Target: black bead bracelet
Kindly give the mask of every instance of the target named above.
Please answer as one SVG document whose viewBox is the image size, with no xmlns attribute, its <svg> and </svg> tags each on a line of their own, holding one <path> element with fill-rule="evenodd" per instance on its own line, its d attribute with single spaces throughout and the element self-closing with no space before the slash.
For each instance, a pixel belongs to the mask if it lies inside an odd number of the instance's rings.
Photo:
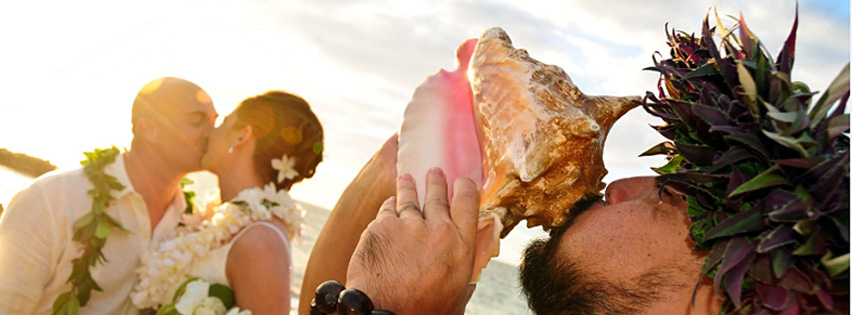
<svg viewBox="0 0 852 315">
<path fill-rule="evenodd" d="M 321 315 L 330 314 L 337 312 L 341 315 L 396 315 L 392 311 L 374 310 L 374 305 L 367 295 L 362 291 L 355 289 L 347 289 L 337 281 L 329 280 L 319 285 L 316 290 L 315 298 L 311 301 L 310 315 Z"/>
</svg>

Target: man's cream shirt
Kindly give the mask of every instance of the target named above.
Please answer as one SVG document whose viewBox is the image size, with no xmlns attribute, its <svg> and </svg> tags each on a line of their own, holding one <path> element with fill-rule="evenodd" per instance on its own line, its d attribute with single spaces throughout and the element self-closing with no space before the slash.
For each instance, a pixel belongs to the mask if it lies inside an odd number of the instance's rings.
<svg viewBox="0 0 852 315">
<path fill-rule="evenodd" d="M 0 314 L 51 314 L 54 299 L 71 288 L 66 282 L 72 271 L 72 260 L 81 256 L 82 247 L 73 241 L 73 222 L 91 211 L 92 199 L 86 192 L 93 187 L 80 168 L 73 170 L 49 173 L 36 180 L 30 187 L 20 192 L 14 197 L 0 218 Z M 152 233 L 151 224 L 145 203 L 141 195 L 135 191 L 129 180 L 124 162 L 124 155 L 119 155 L 114 163 L 106 167 L 106 173 L 115 177 L 125 188 L 121 191 L 111 191 L 116 200 L 105 211 L 130 232 L 111 229 L 103 250 L 107 263 L 90 268 L 93 278 L 104 291 L 92 291 L 91 297 L 86 306 L 80 309 L 80 314 L 138 314 L 129 297 L 137 277 L 135 271 L 140 264 L 140 255 L 153 244 L 152 240 L 160 240 L 177 226 L 181 212 L 187 206 L 179 189 L 164 216 Z"/>
</svg>

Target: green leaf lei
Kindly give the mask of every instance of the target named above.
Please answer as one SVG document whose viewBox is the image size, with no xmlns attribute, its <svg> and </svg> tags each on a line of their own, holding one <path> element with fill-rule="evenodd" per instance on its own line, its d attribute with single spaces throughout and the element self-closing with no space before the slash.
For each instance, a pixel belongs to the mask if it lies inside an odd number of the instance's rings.
<svg viewBox="0 0 852 315">
<path fill-rule="evenodd" d="M 75 315 L 79 313 L 79 308 L 86 305 L 90 297 L 92 290 L 102 291 L 91 275 L 89 268 L 98 263 L 104 264 L 107 260 L 102 251 L 110 232 L 111 228 L 130 233 L 126 228 L 104 211 L 116 199 L 110 195 L 110 190 L 121 191 L 126 187 L 118 182 L 116 178 L 105 173 L 104 169 L 115 161 L 116 156 L 121 152 L 114 146 L 107 149 L 96 149 L 91 152 L 84 152 L 86 159 L 82 161 L 83 171 L 94 187 L 87 192 L 93 199 L 91 212 L 74 221 L 73 240 L 83 246 L 83 254 L 72 261 L 72 272 L 67 280 L 72 286 L 70 290 L 58 296 L 53 305 L 53 314 L 64 314 Z M 186 212 L 191 213 L 194 205 L 193 200 L 195 193 L 191 191 L 183 191 L 187 204 Z M 180 183 L 182 189 L 193 182 L 185 177 Z"/>
<path fill-rule="evenodd" d="M 193 181 L 186 177 L 184 177 L 179 183 L 180 187 L 183 192 L 183 195 L 186 202 L 186 207 L 184 213 L 188 214 L 192 214 L 194 207 L 194 199 L 196 195 L 194 191 L 186 190 L 185 187 L 194 183 Z"/>
<path fill-rule="evenodd" d="M 80 307 L 86 305 L 93 289 L 98 291 L 102 290 L 92 277 L 89 268 L 98 263 L 107 262 L 102 250 L 112 227 L 122 231 L 130 232 L 104 211 L 114 199 L 110 194 L 110 189 L 121 191 L 125 186 L 118 182 L 116 178 L 104 172 L 105 167 L 114 162 L 119 150 L 114 146 L 108 149 L 96 149 L 92 152 L 84 152 L 86 159 L 81 162 L 85 174 L 94 187 L 87 192 L 93 199 L 91 212 L 76 220 L 74 224 L 73 240 L 83 245 L 83 254 L 72 261 L 73 266 L 72 272 L 67 281 L 72 285 L 70 290 L 58 296 L 53 305 L 53 314 L 77 314 Z"/>
</svg>

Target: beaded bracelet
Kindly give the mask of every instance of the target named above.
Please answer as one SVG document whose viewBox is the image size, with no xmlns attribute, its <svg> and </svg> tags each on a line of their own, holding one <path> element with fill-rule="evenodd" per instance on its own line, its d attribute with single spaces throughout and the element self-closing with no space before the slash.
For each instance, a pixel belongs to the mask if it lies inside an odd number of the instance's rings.
<svg viewBox="0 0 852 315">
<path fill-rule="evenodd" d="M 347 289 L 337 281 L 329 280 L 319 285 L 316 290 L 315 298 L 311 301 L 310 315 L 321 315 L 330 314 L 337 312 L 341 315 L 397 315 L 390 311 L 374 310 L 374 306 L 368 296 L 362 291 L 355 289 Z"/>
</svg>

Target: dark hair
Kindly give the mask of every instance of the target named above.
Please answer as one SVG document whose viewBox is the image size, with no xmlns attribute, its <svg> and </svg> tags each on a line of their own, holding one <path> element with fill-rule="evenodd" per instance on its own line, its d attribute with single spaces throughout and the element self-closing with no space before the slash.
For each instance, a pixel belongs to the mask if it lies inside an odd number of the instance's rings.
<svg viewBox="0 0 852 315">
<path fill-rule="evenodd" d="M 653 303 L 660 300 L 662 293 L 669 289 L 682 287 L 682 285 L 672 280 L 672 273 L 677 272 L 665 266 L 644 273 L 636 278 L 615 282 L 602 279 L 600 274 L 592 273 L 582 267 L 582 262 L 566 255 L 557 255 L 561 238 L 568 225 L 554 228 L 549 239 L 536 239 L 526 248 L 520 268 L 520 282 L 529 307 L 537 314 L 560 314 L 569 315 L 592 314 L 634 314 L 643 311 Z"/>
<path fill-rule="evenodd" d="M 323 143 L 323 128 L 307 102 L 300 97 L 283 91 L 270 91 L 263 94 L 243 100 L 234 112 L 236 118 L 235 127 L 250 125 L 256 137 L 257 141 L 253 159 L 257 173 L 266 181 L 273 181 L 278 189 L 289 190 L 292 185 L 302 180 L 313 176 L 317 165 L 322 161 Z M 299 173 L 297 177 L 290 179 L 284 179 L 282 183 L 277 182 L 278 170 L 272 168 L 271 159 L 281 159 L 284 154 L 295 159 L 294 169 Z"/>
</svg>

